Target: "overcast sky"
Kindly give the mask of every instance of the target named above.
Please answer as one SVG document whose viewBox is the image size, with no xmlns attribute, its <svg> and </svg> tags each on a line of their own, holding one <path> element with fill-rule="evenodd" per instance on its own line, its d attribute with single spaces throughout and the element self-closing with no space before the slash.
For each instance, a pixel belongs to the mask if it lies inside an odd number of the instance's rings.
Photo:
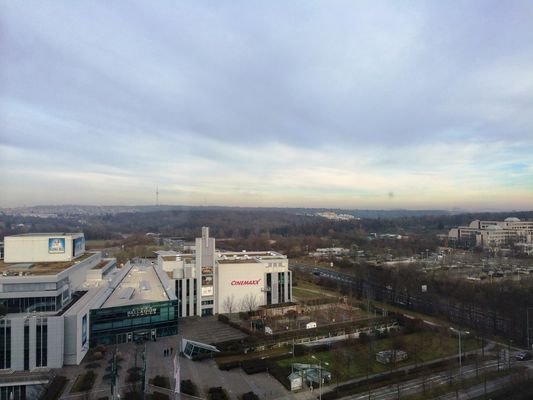
<svg viewBox="0 0 533 400">
<path fill-rule="evenodd" d="M 369 208 L 402 208 L 533 209 L 533 1 L 506 1 L 170 1 L 0 1 L 0 207 L 43 204 L 155 204 L 157 186 L 160 204 Z"/>
</svg>

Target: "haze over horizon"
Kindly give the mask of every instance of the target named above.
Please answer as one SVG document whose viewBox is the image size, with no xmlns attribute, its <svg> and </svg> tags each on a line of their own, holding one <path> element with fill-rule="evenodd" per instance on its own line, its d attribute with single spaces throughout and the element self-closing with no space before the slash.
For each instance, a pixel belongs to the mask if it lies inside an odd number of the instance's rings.
<svg viewBox="0 0 533 400">
<path fill-rule="evenodd" d="M 0 2 L 0 208 L 42 204 L 154 205 L 156 186 L 159 190 L 159 204 L 366 209 L 414 209 L 533 210 L 533 3 L 526 1 L 489 1 L 425 2 L 364 1 L 224 2 L 44 2 Z"/>
</svg>

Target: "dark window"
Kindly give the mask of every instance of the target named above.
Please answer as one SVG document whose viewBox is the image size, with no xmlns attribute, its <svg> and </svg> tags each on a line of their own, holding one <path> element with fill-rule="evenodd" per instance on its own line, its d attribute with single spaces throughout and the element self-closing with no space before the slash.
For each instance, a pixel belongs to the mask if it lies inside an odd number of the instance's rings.
<svg viewBox="0 0 533 400">
<path fill-rule="evenodd" d="M 11 328 L 7 325 L 6 321 L 0 321 L 0 369 L 7 369 L 11 367 Z"/>
<path fill-rule="evenodd" d="M 44 325 L 37 325 L 36 330 L 36 367 L 45 367 L 47 364 L 47 325 L 43 324 Z"/>
<path fill-rule="evenodd" d="M 267 280 L 267 305 L 272 304 L 272 291 L 271 293 L 272 285 L 272 275 L 271 273 L 267 273 L 266 282 Z"/>
<path fill-rule="evenodd" d="M 24 349 L 23 353 L 24 359 L 24 370 L 29 370 L 29 355 L 30 351 L 29 346 L 29 326 L 25 324 L 24 329 Z"/>
</svg>

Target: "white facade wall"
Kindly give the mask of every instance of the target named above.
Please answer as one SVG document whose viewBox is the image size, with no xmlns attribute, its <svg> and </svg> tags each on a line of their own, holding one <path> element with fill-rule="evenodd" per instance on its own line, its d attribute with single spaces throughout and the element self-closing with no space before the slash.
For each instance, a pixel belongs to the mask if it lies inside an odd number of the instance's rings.
<svg viewBox="0 0 533 400">
<path fill-rule="evenodd" d="M 51 368 L 60 368 L 63 366 L 64 356 L 64 339 L 65 337 L 64 320 L 62 316 L 56 317 L 48 317 L 48 366 Z"/>
<path fill-rule="evenodd" d="M 79 365 L 89 349 L 90 331 L 90 309 L 99 308 L 102 303 L 102 299 L 107 298 L 109 285 L 108 282 L 103 282 L 99 287 L 91 289 L 83 296 L 63 315 L 64 319 L 64 359 L 63 361 L 65 365 Z"/>
<path fill-rule="evenodd" d="M 37 347 L 36 340 L 36 331 L 38 320 L 38 316 L 21 316 L 19 317 L 11 317 L 7 318 L 11 324 L 11 370 L 24 370 L 24 350 L 25 326 L 29 326 L 29 371 L 36 369 L 36 351 Z M 47 332 L 47 360 L 46 365 L 42 368 L 61 368 L 63 365 L 63 348 L 64 330 L 63 317 L 59 316 L 40 317 L 46 318 Z"/>
<path fill-rule="evenodd" d="M 87 277 L 87 271 L 88 271 L 100 263 L 102 259 L 102 255 L 100 252 L 96 252 L 91 256 L 76 264 L 64 271 L 57 275 L 61 279 L 68 276 L 70 286 L 71 290 L 76 290 L 82 286 L 85 282 Z"/>
<path fill-rule="evenodd" d="M 83 238 L 83 234 L 52 234 L 48 235 L 23 235 L 7 236 L 4 238 L 5 248 L 4 263 L 41 262 L 67 262 L 74 259 L 73 254 L 74 239 Z M 58 239 L 58 243 L 62 245 L 61 248 L 52 246 L 54 239 Z M 83 240 L 83 251 L 79 254 L 82 254 L 85 249 Z"/>
<path fill-rule="evenodd" d="M 225 309 L 224 304 L 227 299 L 233 299 L 233 312 L 248 311 L 249 300 L 253 298 L 256 307 L 266 304 L 265 279 L 265 269 L 263 263 L 252 262 L 246 263 L 230 264 L 224 263 L 218 264 L 216 281 L 217 283 L 217 304 L 219 313 L 225 313 L 229 311 Z"/>
</svg>

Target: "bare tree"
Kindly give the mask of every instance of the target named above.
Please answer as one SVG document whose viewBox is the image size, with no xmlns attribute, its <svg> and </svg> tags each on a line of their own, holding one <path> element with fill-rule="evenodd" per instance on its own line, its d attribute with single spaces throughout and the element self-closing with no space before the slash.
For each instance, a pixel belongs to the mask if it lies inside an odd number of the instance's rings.
<svg viewBox="0 0 533 400">
<path fill-rule="evenodd" d="M 235 296 L 234 294 L 231 294 L 231 296 L 229 295 L 224 298 L 223 303 L 224 311 L 225 309 L 226 313 L 233 313 L 236 307 L 236 303 Z"/>
<path fill-rule="evenodd" d="M 242 298 L 241 303 L 241 309 L 243 309 L 249 312 L 255 311 L 256 310 L 258 306 L 258 302 L 257 297 L 255 294 L 249 293 Z"/>
</svg>

